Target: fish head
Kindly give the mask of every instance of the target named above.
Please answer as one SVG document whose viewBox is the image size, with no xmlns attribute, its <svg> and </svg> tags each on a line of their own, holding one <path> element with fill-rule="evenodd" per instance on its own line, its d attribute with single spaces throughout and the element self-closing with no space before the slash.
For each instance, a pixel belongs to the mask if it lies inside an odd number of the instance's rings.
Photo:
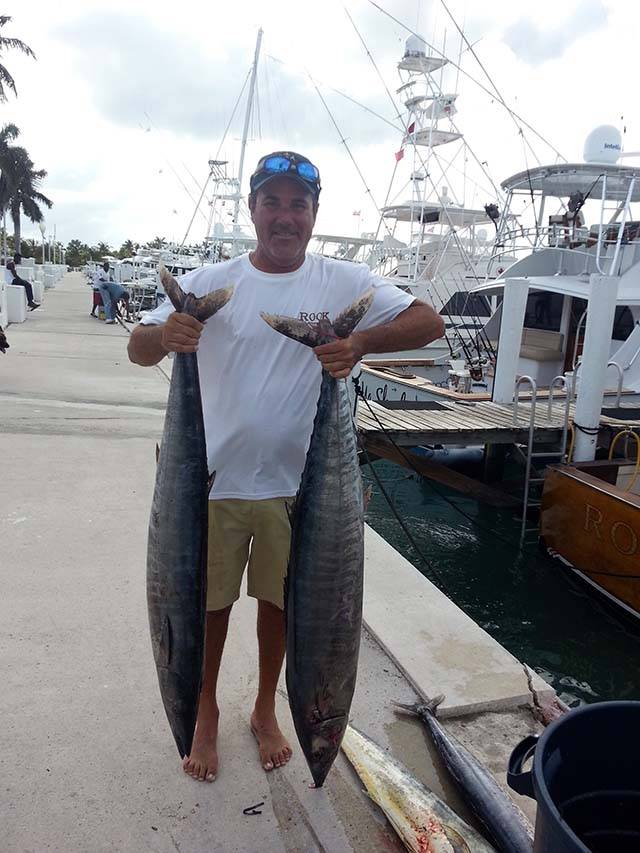
<svg viewBox="0 0 640 853">
<path fill-rule="evenodd" d="M 308 717 L 307 738 L 307 744 L 304 750 L 316 787 L 321 786 L 338 752 L 348 722 L 347 715 L 342 713 L 328 717 L 320 717 L 315 708 Z"/>
</svg>

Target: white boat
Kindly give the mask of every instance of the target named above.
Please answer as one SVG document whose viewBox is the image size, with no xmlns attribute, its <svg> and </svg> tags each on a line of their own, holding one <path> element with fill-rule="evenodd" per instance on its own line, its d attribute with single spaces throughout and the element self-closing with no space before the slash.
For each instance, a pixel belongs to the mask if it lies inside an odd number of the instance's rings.
<svg viewBox="0 0 640 853">
<path fill-rule="evenodd" d="M 435 359 L 440 362 L 440 379 L 446 378 L 447 360 L 469 345 L 491 315 L 490 303 L 484 296 L 473 292 L 477 285 L 487 280 L 494 251 L 493 235 L 500 212 L 500 192 L 483 195 L 484 207 L 470 206 L 464 202 L 472 183 L 466 167 L 458 169 L 458 165 L 474 159 L 479 164 L 478 175 L 485 183 L 488 177 L 479 160 L 470 150 L 453 118 L 457 111 L 457 95 L 442 88 L 442 74 L 448 63 L 445 57 L 428 56 L 425 41 L 413 35 L 407 40 L 405 52 L 397 67 L 402 81 L 397 93 L 401 96 L 406 112 L 403 122 L 405 130 L 396 158 L 398 162 L 397 177 L 402 180 L 402 166 L 406 163 L 403 189 L 383 207 L 379 239 L 371 249 L 368 261 L 375 271 L 432 305 L 444 318 L 448 337 L 410 355 L 415 359 Z M 475 192 L 487 192 L 476 183 Z M 460 173 L 462 179 L 456 180 L 455 171 Z M 500 274 L 495 264 L 493 276 Z M 434 366 L 428 365 L 433 379 Z M 460 184 L 457 192 L 450 186 Z M 503 267 L 512 259 L 504 258 Z"/>
<path fill-rule="evenodd" d="M 640 211 L 634 209 L 640 199 L 640 168 L 617 163 L 621 136 L 614 127 L 597 128 L 586 141 L 585 162 L 544 165 L 509 177 L 501 184 L 508 197 L 496 231 L 496 256 L 504 244 L 510 244 L 519 258 L 496 278 L 478 285 L 473 292 L 491 302 L 496 309 L 475 341 L 486 357 L 481 381 L 475 381 L 469 364 L 463 360 L 452 369 L 450 387 L 442 390 L 423 377 L 416 376 L 410 365 L 395 365 L 388 375 L 365 367 L 363 381 L 372 398 L 422 400 L 452 395 L 460 399 L 492 399 L 498 402 L 512 402 L 516 378 L 530 376 L 538 392 L 557 384 L 580 396 L 581 376 L 580 360 L 589 313 L 588 308 L 594 274 L 617 280 L 616 306 L 606 347 L 607 370 L 605 396 L 608 403 L 635 402 L 640 391 Z M 515 226 L 508 212 L 524 195 L 535 200 L 535 223 L 529 227 Z M 502 257 L 490 261 L 489 269 L 503 265 Z M 585 214 L 593 217 L 588 225 Z"/>
</svg>

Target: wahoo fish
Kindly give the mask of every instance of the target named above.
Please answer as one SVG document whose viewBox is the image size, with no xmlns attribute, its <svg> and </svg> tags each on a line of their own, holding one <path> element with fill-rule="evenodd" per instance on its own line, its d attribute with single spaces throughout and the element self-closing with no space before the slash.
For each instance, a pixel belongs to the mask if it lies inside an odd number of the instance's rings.
<svg viewBox="0 0 640 853">
<path fill-rule="evenodd" d="M 364 734 L 349 725 L 342 743 L 342 748 L 363 783 L 370 797 L 383 811 L 407 849 L 416 853 L 495 853 L 494 848 L 484 840 L 478 832 L 470 827 L 420 781 L 410 774 L 408 770 Z"/>
<path fill-rule="evenodd" d="M 496 847 L 502 853 L 531 853 L 533 842 L 533 830 L 525 815 L 506 792 L 500 787 L 491 774 L 455 737 L 444 730 L 435 716 L 437 707 L 445 697 L 440 696 L 428 702 L 409 705 L 394 703 L 402 710 L 419 716 L 427 729 L 438 751 L 461 793 L 478 819 L 483 824 Z"/>
<path fill-rule="evenodd" d="M 285 590 L 286 642 L 286 682 L 290 707 L 297 735 L 316 787 L 321 787 L 338 752 L 347 723 L 356 681 L 361 629 L 364 555 L 364 503 L 351 405 L 346 380 L 336 380 L 323 369 L 318 405 L 310 443 L 292 518 L 291 546 Z M 333 321 L 323 320 L 313 324 L 294 318 L 262 314 L 263 319 L 278 332 L 311 347 L 348 337 L 371 305 L 374 293 L 371 288 Z"/>
<path fill-rule="evenodd" d="M 203 666 L 206 610 L 206 581 L 208 497 L 213 481 L 208 468 L 197 359 L 197 353 L 176 353 L 174 361 L 161 445 L 157 460 L 156 479 L 149 524 L 147 562 L 147 601 L 152 646 L 163 704 L 180 756 L 190 754 L 196 720 Z M 200 298 L 184 292 L 168 271 L 162 266 L 160 273 L 165 290 L 176 310 L 194 317 L 204 323 L 230 300 L 234 287 L 217 290 Z"/>
</svg>

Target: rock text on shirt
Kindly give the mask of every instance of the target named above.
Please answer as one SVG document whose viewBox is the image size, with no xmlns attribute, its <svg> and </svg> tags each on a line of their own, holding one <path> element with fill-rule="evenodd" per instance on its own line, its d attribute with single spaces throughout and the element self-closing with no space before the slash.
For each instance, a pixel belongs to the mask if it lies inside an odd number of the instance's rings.
<svg viewBox="0 0 640 853">
<path fill-rule="evenodd" d="M 306 322 L 316 322 L 322 320 L 329 320 L 329 312 L 300 312 L 298 316 L 299 319 Z"/>
</svg>

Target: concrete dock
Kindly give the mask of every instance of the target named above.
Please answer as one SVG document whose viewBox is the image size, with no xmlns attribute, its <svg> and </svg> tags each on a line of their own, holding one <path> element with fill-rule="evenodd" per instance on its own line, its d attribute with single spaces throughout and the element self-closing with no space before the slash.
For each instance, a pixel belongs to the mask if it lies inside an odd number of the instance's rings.
<svg viewBox="0 0 640 853">
<path fill-rule="evenodd" d="M 295 751 L 288 767 L 265 774 L 248 723 L 257 683 L 254 600 L 243 597 L 234 609 L 221 672 L 220 769 L 215 784 L 199 783 L 184 775 L 160 700 L 147 625 L 145 590 L 146 529 L 155 469 L 155 446 L 161 434 L 168 386 L 167 368 L 138 368 L 126 359 L 127 329 L 90 318 L 91 291 L 80 274 L 70 273 L 46 296 L 43 306 L 23 323 L 5 329 L 11 347 L 0 359 L 0 643 L 2 746 L 0 753 L 0 849 L 7 853 L 51 851 L 177 851 L 336 851 L 402 850 L 401 844 L 341 754 L 322 790 L 309 790 L 310 775 L 296 741 L 282 684 L 279 699 L 279 720 Z M 448 782 L 417 721 L 395 716 L 391 701 L 413 702 L 419 694 L 446 693 L 446 724 L 492 771 L 502 784 L 511 747 L 539 727 L 525 704 L 530 698 L 521 666 L 372 531 L 367 531 L 365 623 L 358 687 L 352 710 L 354 724 L 383 746 L 468 820 L 468 812 Z M 262 801 L 261 814 L 244 815 L 242 810 Z M 533 801 L 516 798 L 533 819 Z"/>
</svg>

